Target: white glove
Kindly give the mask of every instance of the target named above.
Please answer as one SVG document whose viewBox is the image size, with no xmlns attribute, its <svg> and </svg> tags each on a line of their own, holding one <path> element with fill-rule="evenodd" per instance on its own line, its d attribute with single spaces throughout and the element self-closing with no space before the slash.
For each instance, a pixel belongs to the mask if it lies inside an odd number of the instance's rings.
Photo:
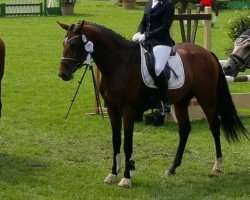
<svg viewBox="0 0 250 200">
<path fill-rule="evenodd" d="M 134 42 L 138 42 L 139 38 L 141 35 L 141 34 L 142 33 L 138 32 L 135 34 L 134 35 L 132 38 L 133 43 Z"/>
<path fill-rule="evenodd" d="M 145 34 L 142 34 L 139 38 L 139 42 L 141 42 L 145 41 L 146 37 Z"/>
</svg>

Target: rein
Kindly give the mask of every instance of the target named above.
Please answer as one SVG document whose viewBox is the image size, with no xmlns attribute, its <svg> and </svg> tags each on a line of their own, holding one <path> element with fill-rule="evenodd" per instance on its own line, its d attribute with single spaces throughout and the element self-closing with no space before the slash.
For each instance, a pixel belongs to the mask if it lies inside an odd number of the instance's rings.
<svg viewBox="0 0 250 200">
<path fill-rule="evenodd" d="M 104 60 L 112 59 L 113 56 L 114 58 L 114 56 L 119 54 L 125 51 L 126 50 L 127 50 L 136 46 L 138 43 L 133 43 L 130 45 L 117 50 L 114 52 L 107 55 L 99 55 L 99 58 L 96 58 L 95 56 L 95 60 L 97 60 L 106 59 Z"/>
</svg>

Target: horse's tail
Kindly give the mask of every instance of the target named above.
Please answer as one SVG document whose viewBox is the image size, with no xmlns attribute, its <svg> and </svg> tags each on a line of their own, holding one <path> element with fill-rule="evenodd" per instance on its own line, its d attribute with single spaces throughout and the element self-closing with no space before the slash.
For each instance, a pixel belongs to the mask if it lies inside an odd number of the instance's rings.
<svg viewBox="0 0 250 200">
<path fill-rule="evenodd" d="M 0 37 L 0 118 L 1 116 L 2 105 L 1 96 L 1 88 L 2 90 L 1 85 L 1 81 L 3 77 L 4 73 L 5 56 L 5 45 L 2 39 Z"/>
<path fill-rule="evenodd" d="M 248 133 L 246 129 L 242 123 L 239 117 L 231 96 L 226 79 L 226 78 L 222 70 L 221 64 L 215 54 L 212 53 L 218 64 L 219 70 L 219 74 L 217 86 L 217 113 L 220 119 L 222 128 L 226 139 L 229 142 L 233 142 L 238 141 L 241 136 L 244 136 L 249 139 L 248 137 Z"/>
</svg>

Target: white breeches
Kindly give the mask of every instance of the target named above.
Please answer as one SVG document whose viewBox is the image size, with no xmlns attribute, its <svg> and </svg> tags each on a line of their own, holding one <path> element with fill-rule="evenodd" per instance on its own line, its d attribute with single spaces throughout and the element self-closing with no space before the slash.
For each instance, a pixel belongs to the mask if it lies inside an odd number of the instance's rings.
<svg viewBox="0 0 250 200">
<path fill-rule="evenodd" d="M 153 46 L 153 51 L 155 59 L 155 72 L 156 76 L 159 76 L 162 71 L 164 68 L 170 55 L 171 51 L 171 47 L 164 45 L 158 45 L 154 47 Z"/>
</svg>

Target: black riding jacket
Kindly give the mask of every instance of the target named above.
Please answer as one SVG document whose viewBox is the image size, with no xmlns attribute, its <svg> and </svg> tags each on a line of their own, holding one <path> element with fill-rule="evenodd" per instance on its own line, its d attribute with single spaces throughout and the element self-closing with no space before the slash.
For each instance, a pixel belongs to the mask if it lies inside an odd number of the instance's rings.
<svg viewBox="0 0 250 200">
<path fill-rule="evenodd" d="M 170 28 L 172 24 L 174 16 L 174 7 L 172 3 L 170 1 L 166 0 L 159 0 L 158 4 L 153 8 L 151 8 L 152 6 L 152 0 L 149 0 L 145 6 L 144 14 L 143 15 L 142 20 L 138 28 L 138 32 L 142 33 L 143 34 L 144 33 L 146 37 L 146 42 L 149 42 L 152 46 L 161 45 L 173 46 L 174 42 L 170 36 Z"/>
</svg>

